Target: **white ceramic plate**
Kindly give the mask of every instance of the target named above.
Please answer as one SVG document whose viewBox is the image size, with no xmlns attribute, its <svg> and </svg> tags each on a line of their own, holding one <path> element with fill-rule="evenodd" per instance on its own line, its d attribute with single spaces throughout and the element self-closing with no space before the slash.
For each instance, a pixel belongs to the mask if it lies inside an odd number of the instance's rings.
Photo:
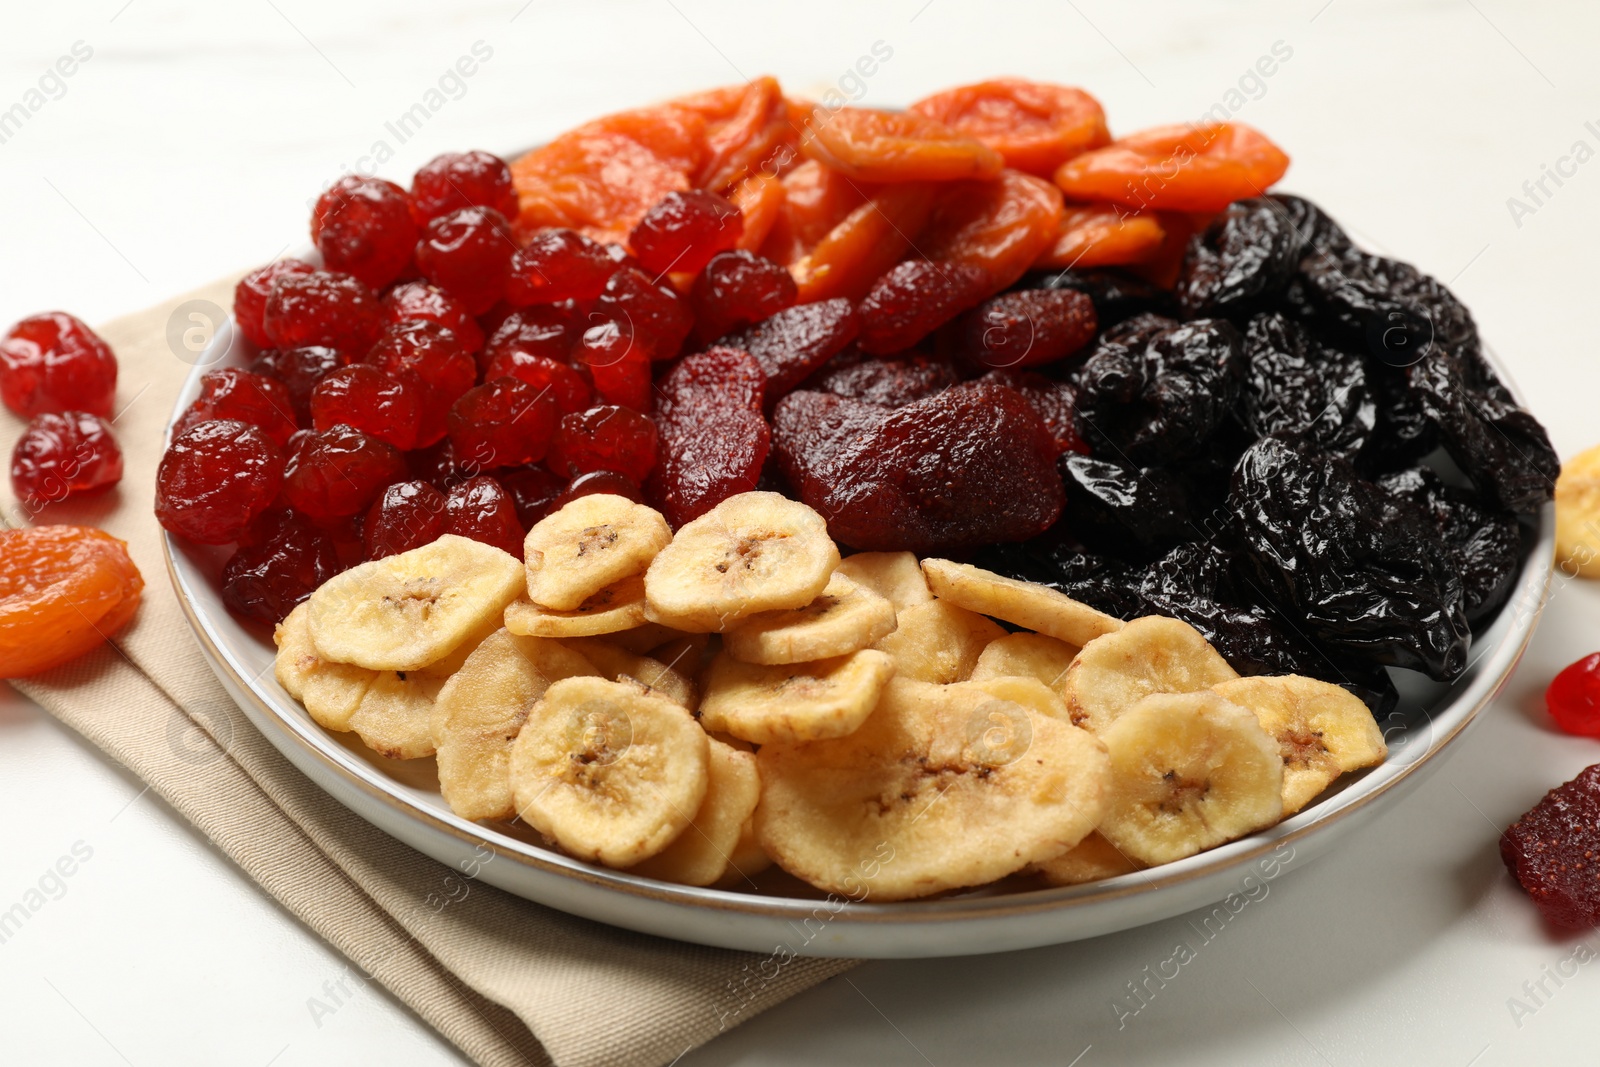
<svg viewBox="0 0 1600 1067">
<path fill-rule="evenodd" d="M 320 728 L 272 676 L 273 646 L 264 631 L 240 624 L 222 605 L 217 580 L 219 553 L 164 535 L 169 572 L 194 632 L 216 675 L 258 730 L 296 766 L 343 805 L 391 835 L 468 876 L 562 911 L 650 934 L 716 946 L 778 954 L 863 957 L 929 957 L 1009 951 L 1096 936 L 1162 919 L 1254 891 L 1258 885 L 1316 857 L 1400 798 L 1442 763 L 1442 757 L 1508 678 L 1535 630 L 1553 559 L 1553 509 L 1546 507 L 1506 608 L 1473 645 L 1469 670 L 1451 686 L 1437 685 L 1409 672 L 1395 672 L 1402 696 L 1399 710 L 1382 725 L 1391 750 L 1387 761 L 1275 827 L 1176 863 L 1080 887 L 1012 891 L 982 890 L 932 901 L 872 905 L 824 895 L 776 871 L 761 877 L 762 893 L 689 888 L 592 866 L 539 846 L 510 828 L 473 823 L 453 815 L 438 793 L 432 760 L 388 762 L 348 736 Z M 249 362 L 230 319 L 194 367 L 178 400 L 173 419 L 195 398 L 203 371 Z"/>
</svg>

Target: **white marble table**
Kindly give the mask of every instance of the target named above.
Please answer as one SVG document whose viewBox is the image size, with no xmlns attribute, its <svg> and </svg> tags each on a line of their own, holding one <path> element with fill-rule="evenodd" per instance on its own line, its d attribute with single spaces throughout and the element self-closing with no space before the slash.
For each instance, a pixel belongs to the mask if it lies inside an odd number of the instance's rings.
<svg viewBox="0 0 1600 1067">
<path fill-rule="evenodd" d="M 0 128 L 0 322 L 59 305 L 93 321 L 144 306 L 302 241 L 309 198 L 382 142 L 394 157 L 379 170 L 400 180 L 439 150 L 477 146 L 510 150 L 604 110 L 765 71 L 800 89 L 858 91 L 844 73 L 878 41 L 893 51 L 863 90 L 873 101 L 903 102 L 935 87 L 1006 72 L 1078 83 L 1100 95 L 1117 130 L 1195 117 L 1219 104 L 1267 130 L 1296 157 L 1286 186 L 1322 201 L 1343 221 L 1447 280 L 1468 301 L 1566 456 L 1599 440 L 1593 246 L 1600 241 L 1600 163 L 1571 159 L 1577 141 L 1600 150 L 1600 76 L 1591 57 L 1600 17 L 1593 5 L 1482 0 L 972 4 L 954 0 L 781 4 L 654 0 L 626 3 L 327 4 L 274 0 L 218 5 L 140 0 L 17 7 L 0 42 L 0 107 L 41 105 Z M 864 965 L 682 1058 L 682 1065 L 861 1063 L 1487 1064 L 1592 1062 L 1600 939 L 1553 939 L 1504 874 L 1495 849 L 1499 827 L 1600 755 L 1600 745 L 1554 735 L 1542 717 L 1540 691 L 1556 668 L 1600 646 L 1600 589 L 1570 585 L 1556 593 L 1522 669 L 1441 772 L 1358 840 L 1279 882 L 1209 940 L 1184 918 L 1087 943 L 989 958 Z M 4 1060 L 92 1065 L 458 1063 L 457 1055 L 384 992 L 345 977 L 345 964 L 137 784 L 28 702 L 0 694 L 0 809 L 13 813 L 0 854 L 0 911 L 38 889 L 46 903 L 0 945 Z M 442 105 L 401 140 L 387 127 L 438 87 Z M 1196 954 L 1170 982 L 1145 981 L 1185 938 Z M 439 81 L 477 42 L 493 53 L 467 79 Z M 1280 59 L 1267 79 L 1249 74 L 1275 47 Z"/>
</svg>

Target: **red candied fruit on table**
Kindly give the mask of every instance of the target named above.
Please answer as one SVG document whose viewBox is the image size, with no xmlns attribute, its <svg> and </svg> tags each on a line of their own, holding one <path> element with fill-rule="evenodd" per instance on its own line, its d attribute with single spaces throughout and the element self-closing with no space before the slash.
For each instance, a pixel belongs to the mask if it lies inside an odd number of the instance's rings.
<svg viewBox="0 0 1600 1067">
<path fill-rule="evenodd" d="M 1073 290 L 1023 290 L 997 295 L 962 315 L 960 326 L 964 348 L 982 364 L 994 368 L 1028 367 L 1058 361 L 1078 351 L 1093 338 L 1099 325 L 1092 301 L 1086 293 Z"/>
<path fill-rule="evenodd" d="M 413 280 L 395 286 L 384 295 L 382 302 L 387 315 L 387 325 L 410 321 L 432 321 L 451 330 L 469 352 L 478 352 L 484 345 L 483 331 L 476 319 L 461 302 L 437 286 L 422 280 Z"/>
<path fill-rule="evenodd" d="M 670 192 L 646 212 L 629 234 L 629 246 L 641 266 L 659 276 L 669 272 L 698 273 L 716 253 L 734 249 L 743 233 L 743 220 L 739 209 L 723 197 L 700 190 Z"/>
<path fill-rule="evenodd" d="M 446 496 L 426 481 L 411 480 L 394 483 L 386 487 L 368 510 L 362 528 L 364 548 L 368 559 L 377 559 L 411 550 L 431 543 L 446 532 Z"/>
<path fill-rule="evenodd" d="M 646 503 L 645 495 L 637 484 L 618 472 L 601 470 L 586 473 L 575 477 L 549 505 L 549 514 L 558 511 L 567 504 L 583 496 L 603 494 L 621 496 L 638 503 Z"/>
<path fill-rule="evenodd" d="M 983 299 L 992 289 L 987 272 L 978 267 L 956 263 L 914 259 L 898 264 L 876 282 L 856 308 L 860 323 L 859 346 L 868 353 L 884 354 L 902 351 Z"/>
<path fill-rule="evenodd" d="M 357 357 L 369 349 L 384 328 L 385 316 L 381 305 L 371 289 L 353 276 L 329 271 L 315 271 L 304 274 L 284 274 L 274 281 L 263 312 L 263 328 L 269 342 L 276 347 L 327 346 Z"/>
<path fill-rule="evenodd" d="M 523 465 L 543 458 L 553 437 L 558 416 L 554 397 L 517 378 L 507 376 L 489 381 L 466 392 L 453 405 L 448 417 L 449 435 L 455 454 L 462 461 L 478 465 L 480 469 Z"/>
<path fill-rule="evenodd" d="M 433 219 L 427 223 L 415 252 L 416 265 L 424 277 L 456 298 L 472 314 L 477 315 L 489 310 L 504 296 L 510 273 L 511 259 L 517 248 L 504 215 L 492 208 L 474 206 L 459 209 Z"/>
<path fill-rule="evenodd" d="M 786 268 L 748 251 L 737 250 L 717 254 L 706 266 L 695 281 L 690 300 L 696 317 L 696 335 L 707 341 L 715 340 L 735 328 L 763 320 L 793 304 L 797 297 L 797 288 L 792 275 Z"/>
<path fill-rule="evenodd" d="M 589 381 L 573 366 L 561 360 L 512 349 L 496 357 L 486 368 L 484 376 L 486 380 L 509 376 L 523 381 L 541 391 L 548 391 L 556 403 L 557 411 L 562 415 L 583 410 L 592 405 L 593 391 Z"/>
<path fill-rule="evenodd" d="M 910 355 L 901 359 L 880 359 L 847 353 L 838 358 L 818 374 L 813 387 L 822 391 L 887 407 L 899 407 L 936 394 L 956 384 L 960 380 L 956 370 L 950 364 L 921 355 Z"/>
<path fill-rule="evenodd" d="M 287 391 L 296 422 L 303 425 L 311 423 L 310 396 L 317 383 L 329 373 L 352 362 L 351 356 L 331 348 L 316 345 L 289 349 L 270 349 L 259 356 L 248 369 L 252 372 L 281 382 Z"/>
<path fill-rule="evenodd" d="M 382 289 L 410 267 L 418 236 L 417 224 L 413 221 L 409 198 L 404 190 L 394 183 L 374 177 L 347 175 L 337 181 L 317 199 L 313 212 L 311 235 L 328 268 L 355 276 L 373 289 Z"/>
<path fill-rule="evenodd" d="M 273 344 L 264 327 L 265 308 L 275 281 L 281 276 L 310 274 L 316 272 L 316 267 L 297 259 L 283 259 L 266 265 L 245 276 L 237 285 L 234 293 L 233 316 L 240 329 L 249 341 L 259 347 L 266 347 Z"/>
<path fill-rule="evenodd" d="M 781 311 L 748 328 L 723 338 L 724 345 L 746 351 L 756 358 L 766 376 L 766 400 L 771 403 L 797 386 L 855 340 L 859 332 L 859 321 L 851 301 L 843 297 L 793 306 Z"/>
<path fill-rule="evenodd" d="M 422 382 L 419 397 L 422 413 L 416 444 L 424 447 L 438 441 L 446 433 L 446 420 L 450 406 L 473 385 L 477 377 L 476 365 L 457 335 L 447 328 L 431 321 L 419 320 L 398 323 L 386 329 L 366 354 L 363 362 L 394 378 L 404 380 L 413 375 Z"/>
<path fill-rule="evenodd" d="M 103 492 L 119 482 L 123 473 L 123 455 L 108 425 L 100 417 L 85 412 L 44 413 L 33 417 L 13 448 L 10 472 L 13 491 L 28 512 L 34 513 L 46 505 L 73 497 Z"/>
<path fill-rule="evenodd" d="M 599 405 L 584 411 L 563 415 L 559 423 L 548 462 L 553 471 L 572 477 L 598 470 L 610 470 L 621 474 L 636 483 L 642 483 L 654 467 L 657 453 L 658 431 L 652 419 L 635 411 L 615 405 Z"/>
<path fill-rule="evenodd" d="M 771 446 L 770 430 L 762 415 L 765 375 L 755 358 L 742 350 L 718 346 L 682 359 L 663 377 L 656 421 L 659 435 L 657 463 L 646 487 L 649 498 L 675 528 L 705 513 L 730 496 L 755 489 Z"/>
<path fill-rule="evenodd" d="M 494 478 L 480 474 L 451 488 L 446 500 L 445 520 L 446 532 L 479 541 L 501 549 L 520 559 L 523 555 L 524 530 L 518 516 L 513 498 Z"/>
<path fill-rule="evenodd" d="M 678 355 L 694 324 L 691 310 L 670 288 L 656 283 L 636 267 L 622 267 L 615 271 L 595 304 L 591 321 L 617 321 L 630 326 L 641 350 L 648 353 L 648 358 L 656 360 L 670 359 Z"/>
<path fill-rule="evenodd" d="M 991 371 L 977 381 L 1013 389 L 1026 399 L 1043 421 L 1056 446 L 1058 454 L 1073 453 L 1088 454 L 1090 449 L 1078 432 L 1076 424 L 1076 390 L 1070 383 L 1055 380 L 1034 372 L 1005 369 Z"/>
<path fill-rule="evenodd" d="M 506 358 L 509 353 L 524 353 L 566 361 L 582 332 L 577 311 L 569 302 L 520 309 L 509 313 L 494 331 L 483 348 L 478 364 L 486 371 L 489 366 Z"/>
<path fill-rule="evenodd" d="M 417 223 L 422 226 L 435 218 L 463 208 L 476 206 L 490 208 L 509 219 L 517 216 L 518 203 L 509 166 L 499 157 L 481 150 L 441 154 L 422 166 L 414 175 L 410 198 L 412 210 Z"/>
<path fill-rule="evenodd" d="M 566 488 L 567 482 L 541 465 L 529 465 L 497 472 L 497 478 L 512 498 L 520 521 L 525 528 L 531 528 L 553 511 L 552 504 Z"/>
<path fill-rule="evenodd" d="M 1551 716 L 1561 730 L 1572 735 L 1600 738 L 1600 653 L 1594 653 L 1570 664 L 1555 676 L 1545 693 L 1546 706 Z"/>
<path fill-rule="evenodd" d="M 334 371 L 322 379 L 312 392 L 310 402 L 312 424 L 316 430 L 325 430 L 342 423 L 380 439 L 403 451 L 415 446 L 421 419 L 420 380 L 411 374 L 407 379 L 392 377 L 367 364 L 355 364 Z"/>
<path fill-rule="evenodd" d="M 338 425 L 325 430 L 317 431 L 307 438 L 289 456 L 283 475 L 283 495 L 290 505 L 314 521 L 345 518 L 363 512 L 386 485 L 405 478 L 408 472 L 401 452 L 382 440 L 345 425 Z"/>
<path fill-rule="evenodd" d="M 201 375 L 199 396 L 190 404 L 175 426 L 178 432 L 202 421 L 231 419 L 245 422 L 258 427 L 279 446 L 284 446 L 299 427 L 294 415 L 292 400 L 286 387 L 275 379 L 245 370 L 226 368 Z"/>
<path fill-rule="evenodd" d="M 1013 390 L 986 383 L 964 383 L 895 410 L 821 392 L 799 391 L 785 398 L 775 409 L 773 437 L 780 468 L 805 503 L 823 515 L 834 538 L 858 550 L 911 550 L 921 555 L 957 552 L 997 542 L 1026 540 L 1047 530 L 1059 516 L 1065 500 L 1062 480 L 1055 467 L 1055 447 L 1043 422 L 1025 398 Z"/>
<path fill-rule="evenodd" d="M 65 312 L 46 312 L 19 320 L 0 340 L 0 398 L 8 409 L 25 418 L 47 412 L 84 411 L 104 417 L 112 415 L 118 364 L 110 346 L 84 323 Z"/>
<path fill-rule="evenodd" d="M 505 299 L 514 306 L 538 305 L 568 300 L 589 301 L 599 296 L 618 265 L 607 247 L 571 229 L 548 229 L 536 232 L 513 257 Z"/>
<path fill-rule="evenodd" d="M 224 566 L 221 577 L 223 603 L 237 615 L 274 625 L 342 569 L 335 539 L 293 512 L 283 511 L 273 516 L 260 541 L 240 547 Z"/>
<path fill-rule="evenodd" d="M 225 544 L 235 541 L 276 498 L 285 475 L 284 452 L 256 426 L 236 420 L 219 420 L 198 423 L 174 435 L 158 466 L 155 496 L 155 514 L 163 528 L 197 544 Z"/>
<path fill-rule="evenodd" d="M 1583 929 L 1600 924 L 1600 765 L 1590 766 L 1572 780 L 1554 789 L 1503 833 L 1500 842 L 1502 860 L 1550 924 L 1567 929 Z"/>
</svg>

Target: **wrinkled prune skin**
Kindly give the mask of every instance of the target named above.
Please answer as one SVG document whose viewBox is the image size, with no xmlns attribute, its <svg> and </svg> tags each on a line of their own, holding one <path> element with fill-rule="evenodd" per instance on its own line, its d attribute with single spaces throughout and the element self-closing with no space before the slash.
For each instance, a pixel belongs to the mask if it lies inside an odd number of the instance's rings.
<svg viewBox="0 0 1600 1067">
<path fill-rule="evenodd" d="M 1404 468 L 1418 461 L 1438 446 L 1438 429 L 1411 388 L 1404 370 L 1369 360 L 1366 364 L 1368 383 L 1376 405 L 1376 422 L 1360 465 L 1365 471 L 1386 472 Z"/>
<path fill-rule="evenodd" d="M 1305 293 L 1321 321 L 1375 361 L 1394 367 L 1411 367 L 1439 348 L 1451 351 L 1477 344 L 1477 329 L 1469 311 L 1443 284 L 1408 263 L 1351 250 L 1340 256 L 1311 254 L 1303 257 L 1298 271 Z"/>
<path fill-rule="evenodd" d="M 1277 202 L 1265 197 L 1235 201 L 1190 241 L 1174 291 L 1185 318 L 1245 315 L 1283 293 L 1302 257 L 1303 241 L 1289 214 Z"/>
<path fill-rule="evenodd" d="M 1143 573 L 1138 567 L 1123 560 L 1089 552 L 1081 544 L 1061 535 L 1058 528 L 1025 543 L 986 546 L 974 556 L 976 565 L 1016 579 L 1046 586 L 1118 618 L 1127 620 L 1151 613 L 1153 609 L 1140 592 Z"/>
<path fill-rule="evenodd" d="M 1377 423 L 1377 405 L 1368 386 L 1365 360 L 1317 341 L 1303 326 L 1279 312 L 1266 312 L 1252 317 L 1244 335 L 1245 372 L 1241 408 L 1244 423 L 1257 437 L 1272 434 L 1295 437 L 1319 451 L 1331 453 L 1355 462 L 1366 446 Z"/>
<path fill-rule="evenodd" d="M 1475 628 L 1493 618 L 1509 596 L 1522 556 L 1522 529 L 1515 515 L 1489 506 L 1470 490 L 1448 485 L 1430 468 L 1416 467 L 1379 478 L 1380 488 L 1412 502 L 1430 516 L 1446 543 L 1456 551 L 1463 587 L 1463 603 L 1467 621 Z"/>
<path fill-rule="evenodd" d="M 1465 669 L 1470 636 L 1456 560 L 1429 517 L 1413 505 L 1362 479 L 1350 464 L 1337 458 L 1304 452 L 1279 438 L 1266 437 L 1245 453 L 1235 471 L 1230 500 L 1243 551 L 1244 572 L 1274 601 L 1303 619 L 1306 635 L 1350 658 L 1421 670 L 1437 680 L 1451 681 Z"/>
<path fill-rule="evenodd" d="M 899 407 L 936 394 L 957 383 L 960 377 L 950 364 L 920 355 L 899 359 L 879 359 L 854 350 L 840 354 L 823 367 L 809 384 L 811 388 L 888 407 Z"/>
<path fill-rule="evenodd" d="M 1307 199 L 1290 194 L 1272 194 L 1267 199 L 1276 203 L 1300 236 L 1304 254 L 1342 255 L 1353 248 L 1352 241 L 1341 227 L 1317 205 Z"/>
<path fill-rule="evenodd" d="M 1054 445 L 1043 422 L 1025 398 L 1011 389 L 984 383 L 968 383 L 894 410 L 853 399 L 812 391 L 794 392 L 777 406 L 774 416 L 774 443 L 783 472 L 805 503 L 824 516 L 834 539 L 859 550 L 902 549 L 927 554 L 962 552 L 988 543 L 1025 540 L 1047 530 L 1061 514 L 1064 490 L 1053 463 Z"/>
<path fill-rule="evenodd" d="M 1069 289 L 1084 293 L 1091 298 L 1100 327 L 1106 328 L 1147 311 L 1166 316 L 1175 313 L 1176 309 L 1170 292 L 1136 276 L 1111 268 L 1095 269 L 1070 269 L 1057 272 L 1032 274 L 1023 279 L 1016 288 Z"/>
<path fill-rule="evenodd" d="M 1077 374 L 1079 431 L 1095 453 L 1138 465 L 1158 465 L 1181 457 L 1202 446 L 1230 413 L 1240 392 L 1243 366 L 1241 338 L 1233 325 L 1222 319 L 1201 319 L 1182 324 L 1145 314 L 1105 332 Z"/>
<path fill-rule="evenodd" d="M 1150 556 L 1201 535 L 1190 516 L 1190 501 L 1183 483 L 1160 467 L 1143 470 L 1113 461 L 1068 453 L 1058 463 L 1066 490 L 1066 521 L 1075 535 L 1092 548 L 1126 556 Z"/>
</svg>

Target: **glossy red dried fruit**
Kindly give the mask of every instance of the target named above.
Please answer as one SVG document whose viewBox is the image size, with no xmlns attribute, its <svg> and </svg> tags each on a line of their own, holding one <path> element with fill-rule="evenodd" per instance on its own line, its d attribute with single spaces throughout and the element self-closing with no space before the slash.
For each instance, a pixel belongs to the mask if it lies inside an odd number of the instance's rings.
<svg viewBox="0 0 1600 1067">
<path fill-rule="evenodd" d="M 243 370 L 228 368 L 202 374 L 199 384 L 199 394 L 176 423 L 176 433 L 202 421 L 234 419 L 257 426 L 279 446 L 284 446 L 299 427 L 294 416 L 292 400 L 285 385 L 273 378 Z"/>
<path fill-rule="evenodd" d="M 1021 290 L 997 295 L 964 314 L 959 323 L 965 350 L 985 366 L 996 368 L 1030 367 L 1056 361 L 1071 355 L 1094 338 L 1098 325 L 1093 303 L 1088 294 L 1068 289 L 1056 290 Z"/>
<path fill-rule="evenodd" d="M 450 490 L 446 502 L 446 532 L 476 540 L 500 548 L 518 558 L 522 557 L 525 532 L 519 520 L 513 499 L 494 478 L 480 475 L 459 484 Z"/>
<path fill-rule="evenodd" d="M 446 532 L 446 496 L 427 481 L 411 480 L 393 483 L 385 488 L 366 513 L 362 531 L 367 559 L 376 559 L 396 554 L 429 544 Z"/>
<path fill-rule="evenodd" d="M 584 323 L 576 307 L 569 302 L 535 306 L 509 312 L 492 333 L 481 354 L 479 364 L 486 370 L 492 364 L 503 361 L 509 353 L 515 352 L 566 360 L 582 333 Z"/>
<path fill-rule="evenodd" d="M 459 209 L 428 221 L 415 252 L 416 265 L 423 276 L 458 299 L 469 312 L 475 315 L 486 311 L 504 296 L 516 247 L 505 216 L 492 208 L 474 206 Z"/>
<path fill-rule="evenodd" d="M 234 292 L 233 315 L 238 327 L 249 341 L 259 347 L 265 347 L 273 343 L 266 332 L 263 323 L 266 304 L 274 282 L 281 276 L 315 273 L 316 267 L 297 259 L 284 259 L 266 265 L 245 276 L 237 285 Z"/>
<path fill-rule="evenodd" d="M 658 276 L 671 272 L 698 273 L 716 253 L 735 248 L 743 231 L 743 219 L 738 208 L 721 196 L 700 190 L 670 192 L 645 213 L 629 234 L 629 247 L 642 266 Z"/>
<path fill-rule="evenodd" d="M 677 356 L 693 325 L 692 313 L 670 288 L 656 283 L 636 267 L 623 267 L 614 272 L 590 316 L 591 322 L 614 321 L 626 324 L 632 331 L 640 350 L 648 352 L 651 359 L 666 360 Z"/>
<path fill-rule="evenodd" d="M 318 431 L 345 424 L 382 440 L 403 451 L 415 447 L 422 416 L 419 379 L 414 376 L 403 379 L 392 377 L 367 364 L 356 364 L 335 370 L 320 381 L 311 394 L 310 407 L 313 426 Z"/>
<path fill-rule="evenodd" d="M 794 279 L 786 268 L 748 251 L 737 250 L 718 254 L 708 263 L 696 280 L 690 297 L 696 318 L 696 333 L 702 340 L 711 341 L 740 326 L 763 320 L 794 303 L 798 294 Z"/>
<path fill-rule="evenodd" d="M 18 439 L 12 453 L 10 472 L 13 491 L 30 515 L 48 505 L 71 497 L 102 492 L 118 483 L 123 475 L 123 455 L 108 425 L 97 416 L 85 412 L 44 413 L 34 417 Z"/>
<path fill-rule="evenodd" d="M 13 412 L 25 418 L 47 412 L 84 411 L 104 417 L 112 415 L 118 364 L 109 346 L 83 322 L 64 312 L 47 312 L 19 320 L 0 340 L 0 400 Z"/>
<path fill-rule="evenodd" d="M 416 443 L 420 446 L 431 445 L 446 433 L 446 419 L 450 406 L 473 385 L 476 379 L 476 365 L 457 336 L 450 330 L 432 321 L 408 321 L 389 326 L 367 353 L 364 362 L 392 377 L 405 381 L 408 373 L 420 379 L 423 387 L 419 397 L 422 413 Z"/>
<path fill-rule="evenodd" d="M 881 355 L 903 351 L 986 296 L 992 290 L 987 273 L 980 267 L 921 259 L 903 261 L 880 278 L 857 306 L 860 328 L 859 344 L 864 351 Z"/>
<path fill-rule="evenodd" d="M 426 481 L 443 491 L 465 479 L 482 473 L 482 469 L 473 464 L 464 464 L 458 461 L 452 444 L 448 436 L 431 446 L 414 450 L 405 454 L 409 471 L 414 479 Z"/>
<path fill-rule="evenodd" d="M 839 357 L 816 376 L 813 387 L 823 391 L 888 407 L 899 407 L 938 393 L 960 381 L 957 372 L 950 364 L 921 355 L 914 355 L 901 359 L 881 359 L 850 353 Z"/>
<path fill-rule="evenodd" d="M 1058 455 L 1068 452 L 1088 454 L 1089 448 L 1077 431 L 1075 413 L 1076 391 L 1069 383 L 1055 380 L 1038 373 L 1006 369 L 991 371 L 978 381 L 1013 389 L 1026 399 L 1043 421 L 1056 446 Z"/>
<path fill-rule="evenodd" d="M 388 317 L 387 324 L 421 320 L 432 321 L 451 330 L 469 352 L 477 352 L 484 347 L 484 334 L 477 321 L 461 302 L 437 286 L 422 280 L 415 280 L 395 286 L 383 298 L 383 305 Z"/>
<path fill-rule="evenodd" d="M 1018 392 L 988 384 L 968 383 L 894 410 L 821 392 L 797 391 L 779 403 L 774 416 L 774 445 L 781 469 L 802 500 L 824 516 L 835 539 L 858 549 L 910 550 L 922 555 L 956 552 L 997 542 L 1026 540 L 1050 528 L 1062 510 L 1064 491 L 1053 461 L 1054 447 L 1038 414 Z"/>
<path fill-rule="evenodd" d="M 755 358 L 745 351 L 720 346 L 681 359 L 662 380 L 656 421 L 659 435 L 657 463 L 647 485 L 648 496 L 675 528 L 697 517 L 731 496 L 755 489 L 770 448 L 770 431 L 761 413 L 766 376 Z"/>
<path fill-rule="evenodd" d="M 283 491 L 286 502 L 313 520 L 320 521 L 352 516 L 365 510 L 386 485 L 406 477 L 408 472 L 401 453 L 386 442 L 344 424 L 313 433 L 291 454 L 284 469 Z"/>
<path fill-rule="evenodd" d="M 517 349 L 510 349 L 499 356 L 488 365 L 484 376 L 486 380 L 509 376 L 519 379 L 539 390 L 548 392 L 555 401 L 557 410 L 561 415 L 584 410 L 593 404 L 593 390 L 588 380 L 573 366 L 563 361 L 546 356 L 530 354 Z"/>
<path fill-rule="evenodd" d="M 539 464 L 497 472 L 497 479 L 512 497 L 519 520 L 525 528 L 529 529 L 555 510 L 552 503 L 566 489 L 566 482 Z"/>
<path fill-rule="evenodd" d="M 573 479 L 549 505 L 549 513 L 557 511 L 575 499 L 589 495 L 604 494 L 621 496 L 638 503 L 646 503 L 645 497 L 639 486 L 617 472 L 601 470 L 583 474 Z"/>
<path fill-rule="evenodd" d="M 508 302 L 516 306 L 536 305 L 568 300 L 589 301 L 599 296 L 618 265 L 606 247 L 570 229 L 547 229 L 533 234 L 527 243 L 514 255 L 506 295 Z"/>
<path fill-rule="evenodd" d="M 257 427 L 234 419 L 198 423 L 174 435 L 158 467 L 155 496 L 155 515 L 164 529 L 200 544 L 225 544 L 235 541 L 256 516 L 273 504 L 283 480 L 285 463 L 283 451 Z"/>
<path fill-rule="evenodd" d="M 724 345 L 746 351 L 756 358 L 767 377 L 765 398 L 771 403 L 797 386 L 857 338 L 859 321 L 851 301 L 842 297 L 791 307 L 723 339 Z"/>
<path fill-rule="evenodd" d="M 347 175 L 337 181 L 318 198 L 313 211 L 311 237 L 329 269 L 351 274 L 373 289 L 380 289 L 396 279 L 410 266 L 418 235 L 407 193 L 394 183 L 374 177 Z"/>
<path fill-rule="evenodd" d="M 1556 675 L 1544 694 L 1547 709 L 1556 723 L 1564 732 L 1575 735 L 1600 738 L 1600 653 L 1594 653 L 1571 664 Z"/>
<path fill-rule="evenodd" d="M 600 470 L 610 470 L 623 475 L 635 483 L 643 483 L 656 463 L 658 435 L 655 423 L 648 417 L 630 409 L 613 405 L 599 405 L 584 411 L 563 415 L 559 422 L 548 463 L 555 472 L 572 477 Z"/>
<path fill-rule="evenodd" d="M 303 425 L 310 424 L 310 396 L 317 383 L 329 373 L 351 362 L 351 357 L 332 348 L 315 346 L 286 349 L 269 349 L 250 365 L 249 370 L 282 383 L 287 392 L 296 423 Z"/>
<path fill-rule="evenodd" d="M 263 330 L 270 343 L 281 348 L 315 345 L 335 348 L 356 358 L 368 350 L 383 329 L 386 317 L 381 305 L 369 287 L 350 275 L 326 271 L 281 274 L 273 283 L 263 312 Z"/>
<path fill-rule="evenodd" d="M 416 221 L 420 224 L 462 208 L 476 206 L 492 208 L 508 219 L 516 217 L 518 206 L 511 173 L 505 161 L 486 151 L 445 152 L 426 163 L 414 174 L 410 200 Z"/>
<path fill-rule="evenodd" d="M 591 365 L 589 369 L 597 398 L 605 403 L 623 406 L 644 413 L 651 412 L 654 395 L 650 363 L 632 358 L 626 358 L 601 365 Z"/>
<path fill-rule="evenodd" d="M 260 541 L 239 548 L 226 563 L 221 574 L 223 604 L 238 615 L 271 625 L 280 622 L 289 612 L 342 569 L 334 538 L 293 512 L 280 513 Z"/>
<path fill-rule="evenodd" d="M 1571 781 L 1550 791 L 1538 804 L 1504 832 L 1499 842 L 1503 862 L 1530 896 L 1543 916 L 1554 925 L 1572 930 L 1600 925 L 1600 765 L 1588 767 Z"/>
<path fill-rule="evenodd" d="M 504 466 L 518 466 L 541 459 L 549 447 L 558 417 L 554 397 L 517 378 L 507 376 L 492 380 L 465 393 L 452 406 L 448 419 L 449 435 L 456 456 L 483 469 Z"/>
</svg>

